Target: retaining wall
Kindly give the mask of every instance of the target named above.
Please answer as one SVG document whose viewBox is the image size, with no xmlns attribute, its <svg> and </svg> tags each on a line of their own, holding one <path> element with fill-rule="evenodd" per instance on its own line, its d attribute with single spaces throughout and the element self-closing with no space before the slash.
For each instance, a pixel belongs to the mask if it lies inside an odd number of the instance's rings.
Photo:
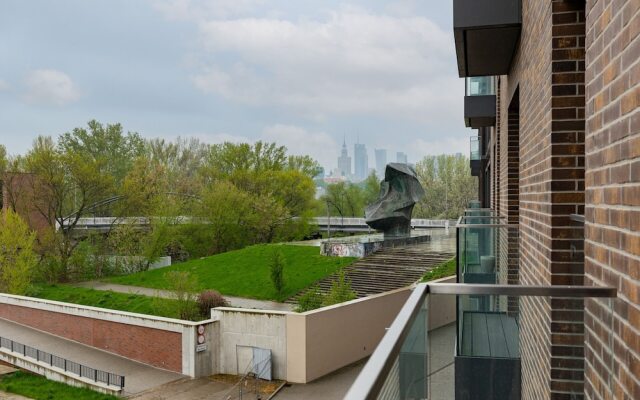
<svg viewBox="0 0 640 400">
<path fill-rule="evenodd" d="M 212 325 L 215 321 L 192 322 L 98 308 L 20 296 L 0 294 L 0 317 L 24 325 L 137 361 L 156 367 L 192 376 L 199 376 L 201 367 L 196 369 L 196 359 L 206 357 L 202 354 L 195 355 L 196 341 L 196 327 L 202 323 L 210 333 L 209 337 L 215 337 Z"/>
<path fill-rule="evenodd" d="M 235 374 L 238 370 L 236 346 L 253 346 L 271 349 L 274 377 L 296 383 L 310 382 L 371 355 L 411 293 L 412 287 L 407 287 L 393 291 L 303 313 L 267 311 L 227 308 L 212 309 L 212 317 L 220 321 L 219 373 Z M 429 330 L 455 322 L 455 296 L 429 295 L 429 309 L 434 311 L 429 313 Z M 433 282 L 455 282 L 454 276 Z"/>
</svg>

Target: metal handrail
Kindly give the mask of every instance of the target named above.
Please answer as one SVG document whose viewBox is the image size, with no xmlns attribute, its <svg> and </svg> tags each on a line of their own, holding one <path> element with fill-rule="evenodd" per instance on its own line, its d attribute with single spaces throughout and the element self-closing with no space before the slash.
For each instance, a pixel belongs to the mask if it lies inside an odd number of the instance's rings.
<svg viewBox="0 0 640 400">
<path fill-rule="evenodd" d="M 118 387 L 122 390 L 125 384 L 125 377 L 113 373 L 92 368 L 40 350 L 23 344 L 4 337 L 0 337 L 0 348 L 4 348 L 12 352 L 22 354 L 23 357 L 28 357 L 44 363 L 54 367 L 62 369 L 66 372 L 84 378 L 90 379 L 97 383 L 99 382 Z"/>
<path fill-rule="evenodd" d="M 482 284 L 436 283 L 423 283 L 417 285 L 381 341 L 345 396 L 345 400 L 375 399 L 385 382 L 386 377 L 393 366 L 396 357 L 400 352 L 401 347 L 411 328 L 411 323 L 416 317 L 428 294 L 451 295 L 493 295 L 566 297 L 579 298 L 594 297 L 609 298 L 617 296 L 617 289 L 613 287 L 571 286 L 555 286 L 504 285 Z"/>
</svg>

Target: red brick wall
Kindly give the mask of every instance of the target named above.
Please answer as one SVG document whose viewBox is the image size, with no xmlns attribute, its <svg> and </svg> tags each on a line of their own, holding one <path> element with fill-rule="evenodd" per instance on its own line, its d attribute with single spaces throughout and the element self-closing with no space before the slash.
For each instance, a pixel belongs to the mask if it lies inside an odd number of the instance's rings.
<svg viewBox="0 0 640 400">
<path fill-rule="evenodd" d="M 182 374 L 182 334 L 178 333 L 108 321 L 89 318 L 5 304 L 0 304 L 0 317 L 21 324 L 65 338 L 129 358 L 149 365 L 177 372 Z M 19 342 L 21 338 L 13 338 Z"/>
<path fill-rule="evenodd" d="M 509 282 L 530 285 L 581 284 L 583 279 L 582 228 L 571 223 L 570 214 L 583 212 L 584 206 L 584 6 L 584 1 L 556 1 L 524 0 L 522 4 L 523 23 L 520 42 L 509 75 L 501 77 L 500 132 L 500 213 L 519 225 L 519 264 L 516 271 L 512 264 Z M 525 298 L 520 301 L 521 328 L 522 386 L 523 399 L 582 399 L 583 387 L 582 303 L 563 299 Z"/>
<path fill-rule="evenodd" d="M 587 300 L 585 316 L 586 337 L 585 394 L 588 399 L 640 399 L 640 113 L 637 108 L 640 103 L 640 13 L 640 0 L 589 0 L 587 4 L 586 104 L 587 112 L 586 149 L 585 271 L 587 284 L 616 286 L 620 291 L 611 311 L 607 302 L 602 300 Z"/>
</svg>

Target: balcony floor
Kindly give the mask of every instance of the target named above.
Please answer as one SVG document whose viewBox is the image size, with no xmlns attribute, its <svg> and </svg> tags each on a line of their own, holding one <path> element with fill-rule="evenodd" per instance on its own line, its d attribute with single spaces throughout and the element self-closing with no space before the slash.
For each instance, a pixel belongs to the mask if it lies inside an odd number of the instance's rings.
<svg viewBox="0 0 640 400">
<path fill-rule="evenodd" d="M 463 329 L 462 338 L 461 355 L 472 357 L 515 358 L 519 358 L 519 334 L 517 322 L 515 318 L 507 316 L 505 313 L 466 311 L 463 318 Z"/>
</svg>

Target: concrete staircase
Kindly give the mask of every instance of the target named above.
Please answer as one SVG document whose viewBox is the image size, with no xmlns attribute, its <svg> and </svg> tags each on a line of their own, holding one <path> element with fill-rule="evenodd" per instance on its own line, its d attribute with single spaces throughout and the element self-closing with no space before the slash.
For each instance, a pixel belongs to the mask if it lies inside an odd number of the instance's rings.
<svg viewBox="0 0 640 400">
<path fill-rule="evenodd" d="M 352 288 L 356 293 L 358 298 L 364 297 L 408 286 L 419 280 L 424 274 L 443 262 L 453 258 L 455 254 L 451 252 L 433 251 L 429 243 L 421 245 L 383 249 L 376 252 L 355 262 L 344 269 L 346 277 L 351 283 Z M 330 275 L 315 284 L 322 292 L 326 293 L 335 279 L 335 275 Z M 297 299 L 309 289 L 305 289 L 286 301 L 291 304 L 297 304 Z"/>
</svg>

